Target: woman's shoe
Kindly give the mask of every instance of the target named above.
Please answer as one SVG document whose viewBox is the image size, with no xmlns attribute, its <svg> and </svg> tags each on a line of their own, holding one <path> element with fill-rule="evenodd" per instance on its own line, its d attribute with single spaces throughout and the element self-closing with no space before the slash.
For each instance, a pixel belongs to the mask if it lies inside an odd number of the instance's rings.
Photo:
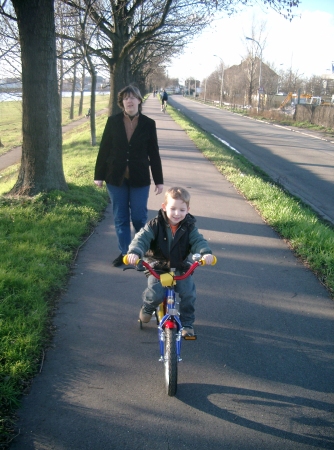
<svg viewBox="0 0 334 450">
<path fill-rule="evenodd" d="M 123 256 L 125 255 L 120 254 L 112 263 L 113 266 L 115 267 L 119 267 L 123 265 Z"/>
<path fill-rule="evenodd" d="M 191 327 L 183 327 L 182 332 L 182 337 L 185 338 L 190 337 L 194 337 L 194 329 Z"/>
</svg>

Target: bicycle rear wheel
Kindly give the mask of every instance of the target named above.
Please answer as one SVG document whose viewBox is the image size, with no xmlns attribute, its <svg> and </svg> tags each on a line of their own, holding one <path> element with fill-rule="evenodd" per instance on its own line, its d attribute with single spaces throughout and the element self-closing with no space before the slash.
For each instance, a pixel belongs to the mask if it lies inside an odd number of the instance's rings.
<svg viewBox="0 0 334 450">
<path fill-rule="evenodd" d="M 174 328 L 165 328 L 165 353 L 164 357 L 165 377 L 165 383 L 166 391 L 169 396 L 174 396 L 177 391 L 177 363 L 176 340 L 176 336 L 177 330 Z"/>
</svg>

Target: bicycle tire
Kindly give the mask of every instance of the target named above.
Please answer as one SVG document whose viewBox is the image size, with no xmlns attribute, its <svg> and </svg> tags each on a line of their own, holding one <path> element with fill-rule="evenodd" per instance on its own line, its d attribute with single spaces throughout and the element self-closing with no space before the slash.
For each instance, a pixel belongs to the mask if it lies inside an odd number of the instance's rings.
<svg viewBox="0 0 334 450">
<path fill-rule="evenodd" d="M 165 381 L 166 393 L 170 396 L 175 396 L 177 389 L 177 382 L 178 368 L 176 346 L 176 336 L 177 330 L 174 328 L 165 328 L 165 350 L 164 361 L 165 377 Z"/>
</svg>

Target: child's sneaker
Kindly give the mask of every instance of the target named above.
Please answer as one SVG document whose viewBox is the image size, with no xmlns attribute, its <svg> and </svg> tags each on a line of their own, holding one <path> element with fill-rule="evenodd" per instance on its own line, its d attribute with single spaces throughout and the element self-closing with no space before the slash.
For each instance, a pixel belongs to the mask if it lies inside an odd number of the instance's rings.
<svg viewBox="0 0 334 450">
<path fill-rule="evenodd" d="M 189 327 L 185 326 L 187 327 L 183 327 L 182 332 L 182 337 L 185 338 L 193 338 L 195 334 L 194 331 L 193 327 Z"/>
<path fill-rule="evenodd" d="M 152 314 L 147 313 L 144 309 L 144 307 L 143 306 L 140 310 L 139 317 L 140 321 L 144 323 L 146 323 L 150 322 L 151 318 L 152 318 Z"/>
</svg>

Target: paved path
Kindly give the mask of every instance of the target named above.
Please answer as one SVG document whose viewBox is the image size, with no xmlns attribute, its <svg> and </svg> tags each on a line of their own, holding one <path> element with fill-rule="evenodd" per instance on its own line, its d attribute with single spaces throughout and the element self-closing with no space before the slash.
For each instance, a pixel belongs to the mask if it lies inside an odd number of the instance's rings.
<svg viewBox="0 0 334 450">
<path fill-rule="evenodd" d="M 197 342 L 183 342 L 183 361 L 179 366 L 179 389 L 176 397 L 168 399 L 163 390 L 163 367 L 158 361 L 158 347 L 156 327 L 153 322 L 139 330 L 137 317 L 146 280 L 143 274 L 111 267 L 110 262 L 118 253 L 110 206 L 93 235 L 79 253 L 76 267 L 60 303 L 54 322 L 57 328 L 53 346 L 47 353 L 42 372 L 34 380 L 31 391 L 24 399 L 19 415 L 20 434 L 12 445 L 11 450 L 166 450 L 176 448 L 190 450 L 297 450 L 332 449 L 334 445 L 333 408 L 333 318 L 333 304 L 327 292 L 310 271 L 297 261 L 285 243 L 265 224 L 254 210 L 201 154 L 179 126 L 159 111 L 159 102 L 151 97 L 145 105 L 144 112 L 156 120 L 164 170 L 166 186 L 180 184 L 188 188 L 192 195 L 191 209 L 218 259 L 217 266 L 199 268 L 195 275 L 198 296 L 196 312 Z M 149 216 L 154 217 L 163 197 L 155 196 L 152 188 L 149 203 Z"/>
<path fill-rule="evenodd" d="M 21 161 L 22 147 L 18 146 L 19 147 L 15 147 L 6 153 L 0 156 L 0 171 L 8 167 Z M 89 118 L 84 117 L 74 121 L 69 124 L 62 126 L 62 132 L 63 134 L 72 129 L 90 120 Z M 96 112 L 96 116 L 107 113 L 108 109 L 107 108 Z"/>
</svg>

